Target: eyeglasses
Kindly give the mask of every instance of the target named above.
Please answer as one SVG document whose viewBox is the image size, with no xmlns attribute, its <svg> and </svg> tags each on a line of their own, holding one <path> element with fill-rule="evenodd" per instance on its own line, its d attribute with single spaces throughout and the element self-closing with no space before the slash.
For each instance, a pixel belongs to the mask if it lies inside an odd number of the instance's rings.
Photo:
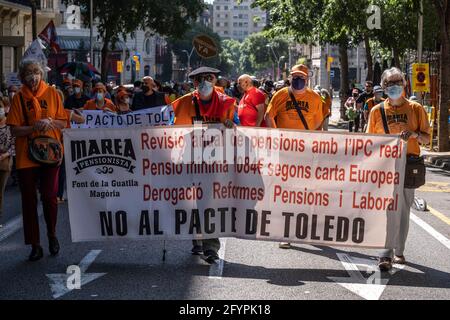
<svg viewBox="0 0 450 320">
<path fill-rule="evenodd" d="M 29 70 L 24 73 L 25 76 L 36 75 L 41 75 L 41 71 L 39 69 L 35 69 L 33 70 Z"/>
<path fill-rule="evenodd" d="M 215 76 L 211 74 L 204 74 L 206 75 L 201 75 L 195 76 L 194 80 L 198 82 L 209 81 L 207 82 L 212 82 L 215 78 Z"/>
<path fill-rule="evenodd" d="M 403 86 L 403 80 L 392 80 L 390 81 L 386 81 L 385 84 L 386 87 L 397 86 Z"/>
</svg>

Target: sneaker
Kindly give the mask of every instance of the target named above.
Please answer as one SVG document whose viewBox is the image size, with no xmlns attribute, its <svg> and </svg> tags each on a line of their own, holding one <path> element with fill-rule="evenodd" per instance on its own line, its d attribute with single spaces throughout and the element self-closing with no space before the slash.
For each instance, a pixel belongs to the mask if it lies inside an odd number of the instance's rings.
<svg viewBox="0 0 450 320">
<path fill-rule="evenodd" d="M 379 259 L 378 268 L 379 266 L 380 271 L 385 272 L 386 272 L 392 269 L 392 259 L 387 257 L 383 257 Z"/>
<path fill-rule="evenodd" d="M 195 255 L 201 255 L 203 251 L 203 250 L 202 246 L 198 245 L 194 245 L 192 249 L 191 250 L 192 254 Z"/>
<path fill-rule="evenodd" d="M 291 248 L 291 244 L 287 242 L 283 242 L 279 243 L 279 248 L 284 249 L 289 249 Z"/>
<path fill-rule="evenodd" d="M 404 256 L 394 256 L 393 263 L 395 264 L 399 264 L 403 265 L 406 264 L 406 260 Z"/>
<path fill-rule="evenodd" d="M 219 259 L 218 253 L 212 250 L 208 250 L 206 251 L 205 251 L 202 257 L 207 263 L 211 264 L 215 263 L 215 261 Z"/>
</svg>

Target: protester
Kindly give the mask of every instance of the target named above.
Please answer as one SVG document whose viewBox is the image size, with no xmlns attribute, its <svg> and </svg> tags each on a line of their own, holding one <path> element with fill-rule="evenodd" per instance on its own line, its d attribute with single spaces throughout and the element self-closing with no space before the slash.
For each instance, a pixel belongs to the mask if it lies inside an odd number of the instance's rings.
<svg viewBox="0 0 450 320">
<path fill-rule="evenodd" d="M 93 92 L 95 97 L 92 99 L 87 101 L 83 108 L 85 110 L 100 110 L 113 112 L 117 112 L 118 110 L 111 100 L 105 97 L 106 93 L 106 87 L 100 82 L 95 85 Z"/>
<path fill-rule="evenodd" d="M 72 82 L 70 79 L 66 78 L 63 80 L 63 84 L 62 91 L 64 95 L 64 100 L 67 100 L 69 96 L 71 96 L 73 93 Z"/>
<path fill-rule="evenodd" d="M 253 86 L 252 78 L 249 75 L 245 74 L 240 76 L 238 80 L 239 85 L 245 93 L 239 103 L 238 110 L 239 121 L 242 126 L 247 126 L 258 127 L 262 126 L 266 109 L 266 98 L 263 92 Z M 265 123 L 263 126 L 265 127 Z"/>
<path fill-rule="evenodd" d="M 402 139 L 407 143 L 407 157 L 418 157 L 420 153 L 419 143 L 425 144 L 429 142 L 430 136 L 429 134 L 430 128 L 426 112 L 421 104 L 407 100 L 403 95 L 406 84 L 406 80 L 402 72 L 397 68 L 392 68 L 387 70 L 382 74 L 381 81 L 381 85 L 388 97 L 385 101 L 374 107 L 370 113 L 367 133 L 376 134 L 399 134 Z M 405 264 L 404 250 L 409 228 L 410 212 L 410 208 L 414 199 L 415 189 L 405 187 L 401 199 L 404 205 L 400 205 L 401 209 L 401 216 L 400 225 L 398 229 L 398 242 L 396 248 L 389 248 L 380 252 L 378 266 L 381 271 L 389 271 L 392 267 L 392 263 L 399 264 Z M 388 132 L 386 132 L 382 113 L 384 109 L 386 124 L 388 128 Z"/>
<path fill-rule="evenodd" d="M 382 87 L 380 86 L 375 86 L 374 89 L 374 97 L 368 99 L 364 106 L 364 117 L 366 121 L 367 124 L 368 122 L 369 114 L 374 106 L 377 105 L 383 101 L 386 101 L 383 97 L 384 91 Z M 366 131 L 365 129 L 364 132 Z"/>
<path fill-rule="evenodd" d="M 72 85 L 74 90 L 74 94 L 70 96 L 67 100 L 64 101 L 64 107 L 67 109 L 78 109 L 83 108 L 90 98 L 84 94 L 83 89 L 83 82 L 77 79 L 73 81 Z"/>
<path fill-rule="evenodd" d="M 118 112 L 118 114 L 126 114 L 132 112 L 131 108 L 130 107 L 130 100 L 129 95 L 126 90 L 122 90 L 117 92 L 116 97 Z"/>
<path fill-rule="evenodd" d="M 170 100 L 167 94 L 161 92 L 155 91 L 155 83 L 152 77 L 147 76 L 143 78 L 142 92 L 139 92 L 134 95 L 132 105 L 132 110 L 135 111 L 143 109 L 157 107 L 166 105 L 170 104 Z"/>
<path fill-rule="evenodd" d="M 272 97 L 275 87 L 273 81 L 269 80 L 265 80 L 267 81 L 264 81 L 264 85 L 259 88 L 265 95 L 266 97 L 266 102 L 265 100 L 266 105 L 268 105 Z"/>
<path fill-rule="evenodd" d="M 92 81 L 88 80 L 90 81 L 85 81 L 83 84 L 83 94 L 87 96 L 89 99 L 93 98 L 92 87 Z"/>
<path fill-rule="evenodd" d="M 33 246 L 29 258 L 31 262 L 43 258 L 43 251 L 40 243 L 36 188 L 39 182 L 40 192 L 44 215 L 47 227 L 47 233 L 49 244 L 49 250 L 52 255 L 58 254 L 60 247 L 56 236 L 57 206 L 56 196 L 58 185 L 58 176 L 59 166 L 44 166 L 31 159 L 28 150 L 28 144 L 30 139 L 38 135 L 45 135 L 61 141 L 61 129 L 66 126 L 67 117 L 60 98 L 55 89 L 43 82 L 44 70 L 37 60 L 23 60 L 19 67 L 19 77 L 23 85 L 18 94 L 14 96 L 11 110 L 7 118 L 7 124 L 11 126 L 11 132 L 16 138 L 16 145 L 17 165 L 19 181 L 22 198 L 23 224 L 26 244 Z"/>
<path fill-rule="evenodd" d="M 356 101 L 357 104 L 356 107 L 358 115 L 356 120 L 355 118 L 355 132 L 359 132 L 359 128 L 363 129 L 365 125 L 364 111 L 364 106 L 367 102 L 370 99 L 374 97 L 373 82 L 371 81 L 366 81 L 365 86 L 365 91 L 358 97 Z"/>
<path fill-rule="evenodd" d="M 320 130 L 324 118 L 321 97 L 311 89 L 306 86 L 309 79 L 309 70 L 307 66 L 300 64 L 293 67 L 290 74 L 292 78 L 290 87 L 281 89 L 274 95 L 267 109 L 265 116 L 265 120 L 268 127 L 275 128 L 280 128 L 304 130 Z M 290 249 L 290 243 L 282 242 L 279 246 L 284 249 Z"/>
<path fill-rule="evenodd" d="M 8 95 L 9 103 L 6 105 L 5 103 L 5 108 L 6 116 L 9 112 L 10 106 L 11 106 L 12 102 L 14 96 L 18 91 L 19 90 L 17 86 L 13 85 L 12 85 L 8 87 Z"/>
<path fill-rule="evenodd" d="M 191 125 L 196 121 L 200 121 L 210 123 L 222 123 L 229 128 L 233 127 L 233 117 L 236 106 L 234 99 L 213 89 L 217 81 L 217 77 L 220 71 L 216 69 L 207 67 L 201 67 L 189 73 L 189 78 L 193 79 L 194 85 L 196 89 L 193 93 L 188 94 L 176 100 L 173 105 L 175 115 L 174 122 L 175 125 Z M 220 241 L 216 237 L 215 239 L 199 240 L 194 240 L 193 243 L 192 253 L 197 255 L 203 253 L 203 258 L 209 263 L 214 263 L 215 260 L 219 259 L 218 254 L 220 247 Z M 196 117 L 199 114 L 200 119 Z"/>
<path fill-rule="evenodd" d="M 346 111 L 346 115 L 349 120 L 348 128 L 349 132 L 354 132 L 355 124 L 358 115 L 357 110 L 357 103 L 356 101 L 359 96 L 359 90 L 355 87 L 352 92 L 352 96 L 348 98 L 345 104 Z M 357 132 L 356 129 L 355 132 Z"/>
<path fill-rule="evenodd" d="M 3 201 L 5 189 L 8 179 L 11 173 L 13 163 L 14 147 L 14 139 L 10 131 L 10 127 L 6 125 L 6 117 L 5 108 L 0 100 L 0 230 L 2 227 L 2 223 Z"/>
</svg>

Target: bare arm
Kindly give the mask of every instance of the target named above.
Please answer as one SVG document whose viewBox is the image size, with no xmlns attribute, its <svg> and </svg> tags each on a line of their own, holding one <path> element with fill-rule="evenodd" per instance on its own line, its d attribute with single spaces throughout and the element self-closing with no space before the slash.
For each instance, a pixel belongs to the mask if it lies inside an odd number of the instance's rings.
<svg viewBox="0 0 450 320">
<path fill-rule="evenodd" d="M 270 115 L 266 113 L 265 118 L 266 123 L 267 127 L 272 128 L 277 128 L 274 118 L 270 116 Z"/>
<path fill-rule="evenodd" d="M 13 136 L 18 137 L 24 137 L 29 135 L 33 133 L 34 129 L 32 126 L 11 126 L 11 132 Z"/>
<path fill-rule="evenodd" d="M 265 112 L 265 104 L 259 104 L 261 105 L 257 105 L 256 108 L 258 112 L 258 114 L 256 124 L 257 127 L 261 126 L 262 121 L 263 123 Z"/>
</svg>

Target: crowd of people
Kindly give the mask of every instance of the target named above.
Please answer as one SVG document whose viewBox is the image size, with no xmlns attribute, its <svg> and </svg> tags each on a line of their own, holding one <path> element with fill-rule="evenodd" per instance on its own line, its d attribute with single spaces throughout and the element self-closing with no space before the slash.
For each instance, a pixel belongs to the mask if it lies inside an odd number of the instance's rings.
<svg viewBox="0 0 450 320">
<path fill-rule="evenodd" d="M 99 110 L 121 114 L 143 109 L 172 104 L 174 111 L 173 125 L 189 125 L 197 121 L 220 123 L 231 129 L 234 125 L 320 131 L 327 131 L 329 118 L 331 114 L 332 96 L 327 90 L 319 87 L 313 89 L 308 86 L 310 74 L 308 67 L 302 64 L 294 66 L 291 70 L 289 80 L 276 83 L 269 80 L 259 80 L 247 74 L 241 75 L 234 83 L 220 76 L 220 70 L 208 67 L 200 67 L 189 74 L 190 83 L 163 85 L 148 75 L 131 87 L 121 86 L 115 87 L 101 83 L 83 82 L 79 79 L 65 80 L 61 88 L 45 84 L 43 68 L 35 61 L 24 61 L 20 66 L 19 75 L 23 86 L 19 88 L 13 86 L 8 89 L 8 97 L 2 98 L 0 109 L 0 159 L 0 189 L 4 190 L 5 181 L 9 175 L 14 157 L 22 198 L 22 202 L 25 243 L 31 245 L 30 261 L 40 260 L 43 255 L 39 234 L 36 190 L 39 186 L 45 219 L 50 253 L 56 255 L 59 251 L 59 244 L 56 235 L 57 203 L 63 201 L 64 185 L 64 166 L 45 166 L 31 159 L 27 149 L 29 141 L 35 136 L 44 134 L 62 142 L 62 129 L 71 125 L 69 121 L 84 122 L 82 110 Z M 380 86 L 375 86 L 368 80 L 364 93 L 354 89 L 346 104 L 351 131 L 357 132 L 365 127 L 365 132 L 373 134 L 387 134 L 380 112 L 380 107 L 389 119 L 388 126 L 391 134 L 399 134 L 408 144 L 408 155 L 418 156 L 420 152 L 419 143 L 426 143 L 429 138 L 429 128 L 425 111 L 421 105 L 405 98 L 403 93 L 406 83 L 403 73 L 399 69 L 393 68 L 383 72 Z M 379 268 L 385 272 L 392 267 L 392 263 L 406 263 L 403 253 L 408 231 L 409 212 L 414 196 L 414 189 L 405 188 L 403 198 L 402 223 L 399 231 L 400 247 L 383 251 L 380 255 Z M 201 254 L 207 262 L 212 263 L 218 259 L 219 238 L 193 242 L 192 254 Z M 291 243 L 279 243 L 280 248 L 289 249 Z M 0 220 L 2 199 L 0 195 Z M 406 116 L 399 117 L 400 112 Z"/>
</svg>

